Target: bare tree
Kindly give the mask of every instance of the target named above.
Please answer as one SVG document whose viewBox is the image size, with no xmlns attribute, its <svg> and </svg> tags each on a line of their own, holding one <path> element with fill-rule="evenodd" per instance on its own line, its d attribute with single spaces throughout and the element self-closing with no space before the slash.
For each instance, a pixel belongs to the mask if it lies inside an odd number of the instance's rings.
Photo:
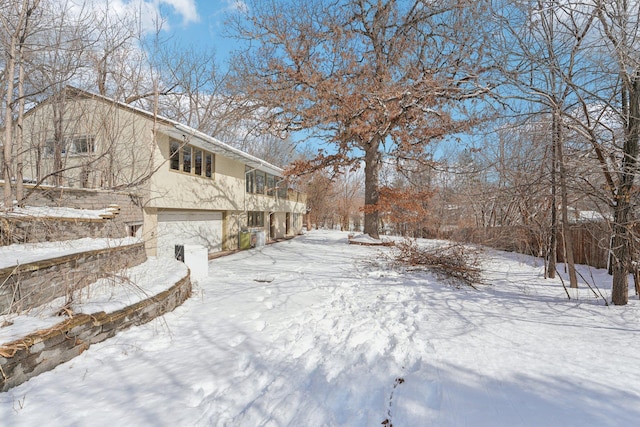
<svg viewBox="0 0 640 427">
<path fill-rule="evenodd" d="M 588 53 L 585 43 L 593 26 L 594 14 L 572 2 L 559 2 L 555 0 L 538 0 L 517 6 L 505 7 L 502 11 L 506 37 L 502 40 L 502 50 L 506 52 L 501 62 L 509 83 L 515 85 L 519 90 L 518 103 L 535 103 L 542 107 L 540 113 L 550 118 L 548 128 L 551 146 L 550 167 L 551 228 L 548 255 L 548 272 L 550 277 L 555 277 L 556 252 L 558 229 L 557 201 L 559 192 L 562 222 L 560 221 L 565 253 L 565 261 L 568 267 L 571 287 L 577 287 L 577 279 L 573 257 L 573 242 L 568 216 L 569 204 L 567 168 L 564 154 L 565 136 L 568 126 L 564 117 L 574 109 L 577 96 L 575 87 L 587 84 L 588 74 L 584 56 Z"/>
<path fill-rule="evenodd" d="M 30 30 L 31 18 L 39 4 L 39 0 L 18 0 L 5 4 L 5 9 L 0 17 L 0 28 L 5 45 L 3 50 L 5 59 L 5 85 L 3 89 L 4 129 L 3 167 L 4 189 L 4 203 L 5 209 L 11 209 L 14 197 L 11 184 L 14 173 L 17 181 L 17 197 L 22 199 L 22 144 L 21 121 L 24 111 L 24 46 Z M 17 100 L 18 104 L 19 129 L 14 142 L 13 127 L 14 109 Z M 16 74 L 17 78 L 18 93 L 16 98 L 14 93 Z M 14 159 L 14 144 L 16 155 Z"/>
<path fill-rule="evenodd" d="M 486 2 L 467 1 L 411 2 L 385 2 L 370 0 L 354 0 L 342 2 L 320 0 L 293 5 L 285 0 L 261 1 L 253 0 L 231 23 L 237 36 L 255 41 L 247 50 L 238 54 L 233 61 L 236 90 L 263 109 L 265 119 L 276 133 L 306 130 L 330 144 L 327 151 L 320 151 L 312 162 L 298 163 L 295 172 L 322 167 L 349 167 L 363 160 L 365 167 L 365 214 L 364 231 L 376 238 L 379 232 L 379 173 L 384 155 L 399 158 L 423 158 L 425 144 L 450 134 L 467 130 L 480 121 L 477 115 L 467 114 L 465 100 L 478 99 L 489 92 L 483 80 L 483 36 L 479 19 L 485 9 Z"/>
<path fill-rule="evenodd" d="M 615 95 L 618 102 L 610 104 L 612 111 L 616 114 L 624 129 L 620 162 L 616 175 L 615 187 L 611 189 L 614 193 L 614 214 L 612 248 L 613 257 L 612 262 L 613 283 L 612 288 L 612 302 L 616 305 L 625 305 L 628 301 L 628 274 L 631 268 L 633 241 L 633 234 L 632 230 L 634 219 L 632 211 L 635 176 L 638 172 L 638 147 L 640 135 L 640 53 L 640 14 L 640 3 L 624 0 L 607 1 L 597 0 L 595 4 L 601 32 L 614 60 L 607 65 L 614 67 L 619 77 L 619 85 Z"/>
</svg>

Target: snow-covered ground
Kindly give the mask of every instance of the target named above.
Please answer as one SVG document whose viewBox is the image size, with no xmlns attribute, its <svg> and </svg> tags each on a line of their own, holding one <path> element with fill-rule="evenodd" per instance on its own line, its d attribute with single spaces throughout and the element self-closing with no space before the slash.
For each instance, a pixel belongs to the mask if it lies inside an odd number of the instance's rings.
<svg viewBox="0 0 640 427">
<path fill-rule="evenodd" d="M 625 307 L 607 307 L 585 286 L 568 301 L 559 280 L 543 280 L 541 263 L 527 256 L 499 252 L 486 252 L 486 286 L 479 291 L 452 286 L 427 273 L 392 271 L 377 261 L 379 254 L 393 249 L 348 244 L 346 232 L 313 232 L 296 239 L 210 261 L 210 277 L 198 284 L 191 299 L 173 312 L 144 326 L 135 327 L 91 348 L 77 358 L 0 395 L 0 424 L 11 426 L 116 426 L 381 426 L 499 426 L 636 426 L 640 417 L 640 304 L 635 298 Z M 600 289 L 609 297 L 609 277 L 601 270 L 591 272 Z M 590 279 L 589 270 L 581 270 Z"/>
</svg>

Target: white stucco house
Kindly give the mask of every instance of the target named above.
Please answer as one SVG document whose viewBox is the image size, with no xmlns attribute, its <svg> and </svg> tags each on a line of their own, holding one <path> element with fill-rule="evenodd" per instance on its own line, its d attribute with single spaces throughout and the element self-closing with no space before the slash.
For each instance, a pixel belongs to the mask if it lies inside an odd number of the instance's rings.
<svg viewBox="0 0 640 427">
<path fill-rule="evenodd" d="M 26 180 L 78 188 L 112 188 L 134 192 L 141 199 L 142 222 L 132 225 L 145 239 L 148 256 L 174 256 L 175 245 L 194 244 L 205 246 L 210 253 L 246 246 L 245 238 L 271 240 L 301 233 L 306 206 L 306 195 L 287 187 L 282 169 L 171 119 L 92 93 L 69 87 L 61 97 L 51 98 L 41 103 L 26 114 L 24 122 L 24 176 Z"/>
</svg>

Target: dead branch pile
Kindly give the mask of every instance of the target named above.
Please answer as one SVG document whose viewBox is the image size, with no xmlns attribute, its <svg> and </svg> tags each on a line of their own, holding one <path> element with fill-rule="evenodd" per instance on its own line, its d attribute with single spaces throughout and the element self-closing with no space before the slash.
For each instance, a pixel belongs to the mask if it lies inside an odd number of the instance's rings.
<svg viewBox="0 0 640 427">
<path fill-rule="evenodd" d="M 419 269 L 427 269 L 445 277 L 449 278 L 477 289 L 476 285 L 482 284 L 482 271 L 480 267 L 480 251 L 471 247 L 456 243 L 448 245 L 431 248 L 421 247 L 414 241 L 407 240 L 396 243 L 396 253 L 394 258 L 394 262 L 401 266 Z"/>
</svg>

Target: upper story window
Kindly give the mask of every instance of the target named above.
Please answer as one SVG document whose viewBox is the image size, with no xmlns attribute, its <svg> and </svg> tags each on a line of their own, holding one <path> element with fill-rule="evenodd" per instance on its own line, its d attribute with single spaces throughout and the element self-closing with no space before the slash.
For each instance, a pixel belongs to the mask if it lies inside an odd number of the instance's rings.
<svg viewBox="0 0 640 427">
<path fill-rule="evenodd" d="M 214 160 L 214 156 L 212 153 L 204 152 L 205 162 L 205 176 L 209 178 L 213 177 L 212 176 Z"/>
<path fill-rule="evenodd" d="M 247 166 L 245 168 L 245 189 L 247 193 L 260 194 L 264 194 L 268 196 L 274 197 L 276 194 L 277 177 Z"/>
<path fill-rule="evenodd" d="M 245 191 L 248 193 L 254 193 L 255 191 L 255 169 L 251 168 L 247 165 L 245 168 Z"/>
<path fill-rule="evenodd" d="M 95 145 L 93 136 L 81 136 L 77 137 L 73 137 L 71 140 L 71 145 L 70 150 L 72 154 L 89 154 L 95 152 Z"/>
<path fill-rule="evenodd" d="M 182 160 L 183 158 L 182 167 L 182 171 L 186 173 L 191 173 L 192 169 L 192 160 L 193 162 L 192 153 L 193 150 L 191 146 L 186 145 L 183 147 L 182 154 Z"/>
<path fill-rule="evenodd" d="M 275 194 L 276 177 L 272 175 L 267 174 L 267 183 L 266 194 L 269 196 L 274 196 Z"/>
<path fill-rule="evenodd" d="M 256 194 L 263 194 L 265 193 L 265 189 L 266 177 L 265 173 L 260 171 L 256 171 L 255 178 L 256 176 L 255 189 Z"/>
<path fill-rule="evenodd" d="M 176 141 L 171 139 L 170 144 L 170 169 L 175 170 L 180 170 L 180 155 L 179 157 L 180 144 Z"/>
<path fill-rule="evenodd" d="M 61 155 L 86 155 L 95 153 L 96 148 L 95 137 L 91 135 L 81 135 L 77 136 L 71 136 L 63 138 L 61 150 Z M 45 142 L 44 153 L 44 157 L 53 157 L 56 149 L 56 142 L 53 140 L 48 140 Z"/>
<path fill-rule="evenodd" d="M 169 156 L 170 154 L 169 164 L 170 170 L 178 171 L 193 175 L 209 178 L 213 178 L 215 159 L 215 155 L 199 148 L 186 144 L 181 144 L 175 140 L 170 140 L 169 147 Z"/>
<path fill-rule="evenodd" d="M 287 184 L 283 181 L 277 186 L 277 197 L 280 199 L 287 199 L 288 189 L 288 188 Z"/>
</svg>

